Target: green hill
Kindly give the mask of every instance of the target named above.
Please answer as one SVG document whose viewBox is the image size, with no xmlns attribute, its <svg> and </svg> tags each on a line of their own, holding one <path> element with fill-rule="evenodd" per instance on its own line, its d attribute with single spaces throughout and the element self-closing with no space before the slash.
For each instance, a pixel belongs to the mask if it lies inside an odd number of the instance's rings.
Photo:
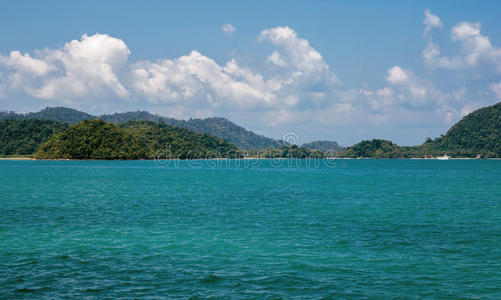
<svg viewBox="0 0 501 300">
<path fill-rule="evenodd" d="M 324 141 L 315 141 L 308 143 L 303 144 L 302 147 L 307 148 L 314 150 L 320 150 L 320 151 L 333 153 L 341 151 L 345 148 L 341 146 L 336 142 L 334 141 L 328 141 L 322 140 Z"/>
<path fill-rule="evenodd" d="M 358 143 L 348 148 L 340 154 L 344 157 L 359 158 L 395 158 L 402 157 L 403 155 L 401 147 L 387 140 L 377 139 L 371 140 L 365 140 Z"/>
<path fill-rule="evenodd" d="M 179 119 L 169 118 L 143 111 L 118 113 L 110 115 L 103 115 L 99 117 L 105 121 L 120 124 L 124 123 L 131 120 L 137 121 L 142 120 L 148 121 L 163 122 L 168 125 L 186 128 L 190 130 L 215 136 L 225 140 L 241 149 L 265 149 L 271 147 L 280 147 L 284 145 L 283 142 L 274 140 L 255 133 L 235 124 L 227 119 L 216 117 L 201 119 L 177 120 Z"/>
<path fill-rule="evenodd" d="M 433 141 L 433 144 L 440 149 L 448 151 L 453 155 L 462 156 L 473 157 L 479 154 L 483 157 L 496 157 L 501 158 L 501 102 L 494 105 L 482 108 L 470 113 L 450 128 L 445 135 Z"/>
<path fill-rule="evenodd" d="M 129 121 L 146 121 L 163 122 L 168 125 L 182 127 L 190 130 L 215 136 L 221 138 L 242 149 L 266 149 L 270 147 L 280 147 L 286 144 L 284 142 L 275 140 L 255 133 L 235 124 L 227 119 L 216 117 L 201 119 L 180 120 L 161 116 L 144 111 L 127 112 L 123 113 L 106 114 L 98 116 L 94 116 L 77 110 L 61 107 L 48 107 L 38 112 L 19 114 L 12 112 L 0 112 L 0 120 L 7 119 L 28 119 L 32 118 L 45 119 L 71 124 L 75 124 L 84 120 L 99 118 L 107 122 L 119 124 L 123 124 Z"/>
<path fill-rule="evenodd" d="M 140 159 L 173 158 L 185 159 L 190 158 L 225 157 L 236 157 L 237 148 L 221 139 L 204 134 L 193 132 L 183 128 L 174 127 L 160 123 L 144 121 L 130 121 L 120 126 L 100 120 L 86 120 L 71 126 L 64 131 L 55 135 L 42 145 L 35 155 L 36 159 Z"/>
<path fill-rule="evenodd" d="M 66 129 L 69 125 L 49 120 L 42 120 L 36 119 L 22 120 L 11 119 L 0 121 L 0 156 L 15 155 L 30 155 L 36 152 L 40 145 L 48 140 L 54 133 L 58 133 Z"/>
<path fill-rule="evenodd" d="M 429 139 L 421 145 L 415 146 L 399 146 L 387 140 L 377 140 L 363 141 L 356 144 L 339 153 L 339 157 L 350 157 L 355 158 L 359 157 L 374 158 L 405 158 L 418 157 L 441 156 L 446 154 L 452 157 L 468 157 L 472 158 L 478 155 L 484 158 L 501 158 L 501 102 L 492 106 L 482 108 L 470 113 L 450 128 L 446 134 L 434 140 Z"/>
<path fill-rule="evenodd" d="M 0 120 L 11 119 L 20 119 L 24 120 L 33 119 L 50 120 L 70 124 L 74 124 L 84 120 L 97 118 L 91 115 L 74 109 L 62 107 L 48 107 L 38 112 L 34 112 L 24 113 L 19 114 L 11 111 L 9 112 L 4 111 L 0 113 Z"/>
</svg>

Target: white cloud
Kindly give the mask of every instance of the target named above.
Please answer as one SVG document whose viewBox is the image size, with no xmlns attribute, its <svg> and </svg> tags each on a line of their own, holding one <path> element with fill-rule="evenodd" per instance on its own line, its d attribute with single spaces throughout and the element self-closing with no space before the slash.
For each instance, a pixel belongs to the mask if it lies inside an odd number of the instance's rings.
<svg viewBox="0 0 501 300">
<path fill-rule="evenodd" d="M 460 87 L 445 93 L 435 86 L 435 82 L 415 76 L 413 72 L 398 65 L 389 68 L 384 76 L 385 85 L 371 89 L 366 84 L 361 88 L 344 88 L 320 53 L 290 27 L 285 26 L 266 29 L 259 34 L 258 41 L 270 43 L 272 48 L 265 61 L 255 69 L 234 58 L 221 63 L 194 50 L 185 55 L 173 58 L 163 58 L 153 61 L 128 62 L 130 51 L 123 40 L 103 34 L 83 35 L 81 39 L 68 42 L 62 48 L 37 51 L 31 54 L 12 51 L 9 55 L 0 57 L 0 96 L 19 91 L 52 102 L 75 104 L 81 107 L 96 107 L 95 111 L 126 99 L 134 107 L 142 107 L 175 117 L 220 116 L 234 116 L 236 122 L 248 118 L 247 124 L 256 123 L 263 128 L 286 126 L 315 126 L 320 130 L 336 126 L 340 128 L 371 128 L 423 122 L 451 122 L 475 105 L 468 107 L 465 82 L 461 82 Z M 450 58 L 441 54 L 439 45 L 430 40 L 423 54 L 425 62 L 438 68 L 454 69 L 476 64 L 489 59 L 494 62 L 497 50 L 480 35 L 480 25 L 460 23 L 453 31 L 453 40 L 461 45 L 461 55 Z M 431 29 L 442 26 L 439 18 L 425 12 L 425 25 Z M 490 84 L 490 89 L 501 99 L 501 82 Z"/>
<path fill-rule="evenodd" d="M 501 101 L 501 81 L 498 83 L 491 83 L 489 86 L 489 87 L 494 93 L 498 99 L 499 100 Z"/>
<path fill-rule="evenodd" d="M 398 66 L 394 66 L 387 71 L 388 75 L 387 74 L 386 80 L 390 83 L 395 84 L 399 84 L 407 82 L 409 79 L 407 73 L 402 69 Z"/>
<path fill-rule="evenodd" d="M 276 51 L 274 51 L 267 59 L 268 62 L 280 67 L 284 67 L 286 66 L 286 62 L 282 59 L 282 57 L 280 53 Z"/>
<path fill-rule="evenodd" d="M 11 51 L 9 56 L 7 57 L 0 55 L 0 64 L 5 66 L 18 72 L 25 74 L 25 75 L 42 76 L 55 69 L 52 65 L 40 59 L 32 58 L 29 54 L 25 53 L 24 55 L 18 51 Z"/>
<path fill-rule="evenodd" d="M 387 71 L 386 81 L 395 87 L 396 91 L 391 90 L 393 96 L 393 92 L 400 103 L 407 106 L 433 109 L 444 105 L 453 98 L 454 93 L 445 93 L 436 88 L 431 81 L 416 77 L 410 70 L 404 70 L 398 66 L 394 66 Z M 390 95 L 390 90 L 386 90 L 385 94 Z M 380 92 L 382 96 L 384 90 Z"/>
<path fill-rule="evenodd" d="M 261 76 L 248 69 L 242 68 L 233 60 L 229 61 L 226 66 L 222 67 L 213 60 L 193 50 L 189 55 L 180 57 L 174 60 L 165 59 L 155 62 L 139 62 L 132 67 L 133 85 L 136 90 L 144 94 L 146 98 L 154 102 L 162 102 L 166 103 L 184 101 L 206 101 L 213 106 L 218 106 L 224 103 L 234 106 L 247 107 L 259 104 L 263 105 L 270 104 L 274 99 L 274 95 L 268 91 L 268 87 Z"/>
<path fill-rule="evenodd" d="M 441 54 L 440 47 L 432 41 L 430 40 L 426 47 L 423 51 L 422 56 L 424 60 L 427 65 L 434 68 L 455 69 L 461 68 L 463 64 L 460 57 L 455 57 L 451 58 L 442 56 L 439 55 Z"/>
<path fill-rule="evenodd" d="M 259 41 L 269 41 L 280 48 L 269 56 L 268 60 L 273 66 L 272 70 L 263 70 L 259 72 L 240 65 L 233 59 L 222 65 L 196 51 L 176 59 L 163 59 L 156 62 L 145 61 L 134 64 L 132 68 L 132 83 L 134 90 L 150 101 L 156 103 L 170 103 L 177 102 L 205 104 L 215 108 L 223 105 L 229 109 L 236 108 L 292 107 L 306 101 L 314 105 L 322 105 L 325 100 L 325 93 L 337 79 L 318 52 L 310 46 L 307 40 L 297 37 L 296 32 L 288 27 L 277 27 L 262 31 L 259 37 Z"/>
<path fill-rule="evenodd" d="M 359 92 L 364 98 L 364 102 L 367 102 L 371 110 L 381 112 L 387 111 L 394 103 L 394 98 L 395 94 L 394 90 L 390 87 L 386 87 L 373 91 L 364 89 L 360 89 Z"/>
<path fill-rule="evenodd" d="M 65 44 L 63 48 L 53 50 L 49 49 L 37 52 L 39 57 L 34 58 L 29 54 L 22 54 L 18 51 L 12 51 L 8 57 L 0 56 L 0 64 L 6 67 L 9 71 L 8 75 L 9 87 L 13 89 L 20 89 L 36 98 L 64 101 L 66 103 L 72 99 L 87 97 L 100 97 L 104 95 L 109 95 L 124 98 L 128 97 L 129 93 L 119 80 L 116 73 L 126 62 L 130 52 L 126 45 L 122 40 L 103 34 L 96 34 L 92 36 L 83 35 L 80 40 L 74 40 Z"/>
<path fill-rule="evenodd" d="M 222 25 L 221 29 L 226 35 L 231 36 L 236 32 L 236 28 L 231 24 L 229 23 Z"/>
<path fill-rule="evenodd" d="M 442 24 L 440 18 L 437 16 L 432 14 L 429 9 L 426 9 L 424 13 L 425 14 L 425 18 L 423 22 L 424 25 L 426 25 L 424 30 L 423 35 L 427 35 L 432 28 L 441 28 L 442 26 Z"/>
<path fill-rule="evenodd" d="M 497 72 L 501 72 L 501 48 L 494 47 L 488 37 L 481 34 L 481 23 L 475 23 L 461 22 L 451 29 L 451 40 L 459 45 L 459 54 L 453 57 L 441 56 L 441 51 L 439 46 L 430 39 L 427 46 L 424 50 L 422 54 L 424 60 L 427 65 L 434 68 L 457 69 L 468 67 L 478 67 L 481 63 L 488 67 L 493 66 Z"/>
<path fill-rule="evenodd" d="M 275 51 L 267 60 L 281 67 L 288 67 L 294 70 L 294 72 L 300 72 L 303 76 L 308 75 L 319 74 L 332 76 L 333 81 L 337 78 L 329 72 L 329 67 L 322 57 L 322 55 L 313 48 L 306 39 L 299 38 L 294 30 L 286 26 L 284 27 L 277 27 L 263 30 L 259 37 L 259 41 L 268 41 L 275 45 L 280 46 L 283 51 Z"/>
<path fill-rule="evenodd" d="M 97 34 L 90 36 L 84 34 L 80 40 L 74 40 L 65 44 L 64 49 L 49 51 L 46 59 L 59 62 L 63 65 L 64 76 L 49 78 L 41 88 L 36 91 L 35 96 L 41 98 L 47 99 L 58 98 L 78 98 L 90 96 L 95 96 L 103 94 L 110 94 L 123 98 L 129 97 L 129 93 L 118 79 L 116 71 L 124 65 L 127 61 L 130 51 L 123 41 L 105 34 Z"/>
</svg>

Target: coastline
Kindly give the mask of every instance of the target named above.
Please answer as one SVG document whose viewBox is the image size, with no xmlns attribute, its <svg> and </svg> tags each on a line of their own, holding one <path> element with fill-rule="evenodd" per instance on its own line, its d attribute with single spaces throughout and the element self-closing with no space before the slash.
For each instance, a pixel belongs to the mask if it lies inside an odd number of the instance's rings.
<svg viewBox="0 0 501 300">
<path fill-rule="evenodd" d="M 0 157 L 0 160 L 19 160 L 42 161 L 165 161 L 198 160 L 278 160 L 301 159 L 309 159 L 342 160 L 441 160 L 436 158 L 376 158 L 360 157 L 356 158 L 340 157 L 318 158 L 281 158 L 283 157 L 271 158 L 248 157 L 240 158 L 210 158 L 188 159 L 178 159 L 174 158 L 168 159 L 118 159 L 115 160 L 111 159 L 38 159 L 31 157 L 14 156 L 12 157 Z M 446 160 L 501 160 L 501 158 L 475 158 L 461 157 L 455 158 L 451 157 Z"/>
</svg>

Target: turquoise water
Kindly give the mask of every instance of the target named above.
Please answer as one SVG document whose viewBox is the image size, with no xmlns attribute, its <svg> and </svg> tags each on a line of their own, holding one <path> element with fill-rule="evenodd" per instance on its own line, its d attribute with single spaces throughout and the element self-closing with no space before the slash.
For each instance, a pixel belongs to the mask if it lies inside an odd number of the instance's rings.
<svg viewBox="0 0 501 300">
<path fill-rule="evenodd" d="M 381 160 L 319 161 L 282 160 L 240 161 L 199 162 L 103 161 L 0 161 L 0 298 L 215 298 L 252 298 L 256 299 L 303 298 L 501 298 L 501 161 L 450 161 Z"/>
</svg>

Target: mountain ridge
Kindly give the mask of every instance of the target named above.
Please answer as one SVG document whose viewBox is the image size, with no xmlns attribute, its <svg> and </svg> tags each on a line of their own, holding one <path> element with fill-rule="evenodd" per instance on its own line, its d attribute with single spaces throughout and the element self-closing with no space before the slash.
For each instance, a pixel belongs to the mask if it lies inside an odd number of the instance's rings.
<svg viewBox="0 0 501 300">
<path fill-rule="evenodd" d="M 223 139 L 243 150 L 256 149 L 260 150 L 272 147 L 280 147 L 288 144 L 287 143 L 257 134 L 238 125 L 225 118 L 217 117 L 211 117 L 203 119 L 197 119 L 181 120 L 163 116 L 146 111 L 132 111 L 120 113 L 96 115 L 92 115 L 78 110 L 64 107 L 47 107 L 38 112 L 22 113 L 16 113 L 12 111 L 0 111 L 0 120 L 9 119 L 46 119 L 66 123 L 72 125 L 80 122 L 84 120 L 95 119 L 101 119 L 107 122 L 119 124 L 123 124 L 129 121 L 147 121 L 162 122 L 168 125 L 181 127 L 198 132 L 212 135 Z"/>
</svg>

